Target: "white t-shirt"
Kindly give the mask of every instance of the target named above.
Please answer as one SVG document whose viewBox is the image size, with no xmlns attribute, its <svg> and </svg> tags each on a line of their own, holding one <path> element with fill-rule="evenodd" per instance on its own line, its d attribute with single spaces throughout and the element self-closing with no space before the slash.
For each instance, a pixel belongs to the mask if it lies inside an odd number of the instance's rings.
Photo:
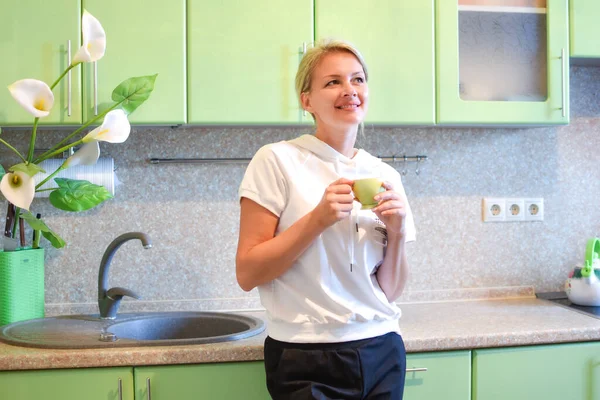
<svg viewBox="0 0 600 400">
<path fill-rule="evenodd" d="M 400 308 L 388 301 L 374 274 L 383 259 L 386 236 L 385 226 L 371 210 L 360 210 L 360 204 L 356 201 L 351 215 L 329 227 L 303 252 L 289 269 L 277 278 L 258 287 L 261 302 L 267 313 L 267 330 L 270 337 L 281 341 L 303 343 L 352 341 L 377 336 L 391 332 L 399 332 Z M 392 184 L 394 189 L 403 196 L 406 206 L 406 242 L 415 240 L 414 222 L 398 172 L 390 166 L 361 149 L 351 158 L 346 157 L 312 135 L 304 135 L 296 139 L 270 144 L 261 148 L 250 162 L 239 190 L 239 196 L 248 198 L 280 217 L 275 236 L 280 234 L 318 205 L 327 186 L 341 177 L 352 179 L 367 177 L 377 177 Z"/>
</svg>

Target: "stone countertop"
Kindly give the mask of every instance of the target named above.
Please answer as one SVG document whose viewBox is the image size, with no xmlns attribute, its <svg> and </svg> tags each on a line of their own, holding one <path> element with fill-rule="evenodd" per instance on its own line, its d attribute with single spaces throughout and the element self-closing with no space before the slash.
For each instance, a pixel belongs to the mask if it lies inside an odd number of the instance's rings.
<svg viewBox="0 0 600 400">
<path fill-rule="evenodd" d="M 534 298 L 513 299 L 401 304 L 403 315 L 399 323 L 408 353 L 558 343 L 600 340 L 600 320 L 571 310 L 547 301 Z M 177 346 L 156 346 L 104 349 L 90 349 L 58 350 L 18 347 L 0 343 L 0 370 L 14 370 L 157 365 L 263 360 L 263 343 L 266 336 L 265 332 L 254 337 L 238 341 L 212 344 Z M 259 316 L 263 313 L 250 313 Z"/>
</svg>

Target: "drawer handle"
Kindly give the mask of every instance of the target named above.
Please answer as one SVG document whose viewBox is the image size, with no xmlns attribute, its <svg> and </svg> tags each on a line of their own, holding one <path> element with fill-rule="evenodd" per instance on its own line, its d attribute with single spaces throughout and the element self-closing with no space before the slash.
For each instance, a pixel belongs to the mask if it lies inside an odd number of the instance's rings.
<svg viewBox="0 0 600 400">
<path fill-rule="evenodd" d="M 122 380 L 120 377 L 118 380 L 118 400 L 122 400 L 123 399 L 122 394 Z"/>
<path fill-rule="evenodd" d="M 72 113 L 72 87 L 71 70 L 70 68 L 67 74 L 67 116 L 70 117 Z M 70 65 L 72 61 L 71 58 L 71 40 L 68 40 L 67 46 L 67 50 L 68 64 Z"/>
<path fill-rule="evenodd" d="M 565 59 L 566 61 L 565 52 L 565 48 L 562 48 L 561 53 L 561 75 L 562 97 L 562 102 L 561 107 L 562 113 L 562 117 L 566 117 L 566 89 L 565 84 L 566 80 L 565 75 L 566 68 L 565 67 Z"/>
<path fill-rule="evenodd" d="M 147 384 L 147 400 L 151 400 L 151 385 L 150 378 L 147 378 L 146 382 Z"/>
<path fill-rule="evenodd" d="M 407 368 L 406 370 L 407 374 L 409 372 L 427 372 L 429 368 L 423 367 L 420 368 Z"/>
</svg>

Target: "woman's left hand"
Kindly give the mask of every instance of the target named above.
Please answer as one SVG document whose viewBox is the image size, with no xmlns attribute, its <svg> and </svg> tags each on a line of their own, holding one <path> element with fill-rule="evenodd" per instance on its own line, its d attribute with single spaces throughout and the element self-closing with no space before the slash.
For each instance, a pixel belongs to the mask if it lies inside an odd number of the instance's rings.
<svg viewBox="0 0 600 400">
<path fill-rule="evenodd" d="M 399 193 L 394 191 L 393 186 L 388 182 L 383 182 L 382 186 L 387 190 L 375 196 L 374 199 L 378 201 L 378 205 L 374 208 L 372 210 L 383 223 L 384 223 L 389 234 L 398 234 L 403 235 L 405 230 L 405 222 L 406 212 L 404 200 Z"/>
</svg>

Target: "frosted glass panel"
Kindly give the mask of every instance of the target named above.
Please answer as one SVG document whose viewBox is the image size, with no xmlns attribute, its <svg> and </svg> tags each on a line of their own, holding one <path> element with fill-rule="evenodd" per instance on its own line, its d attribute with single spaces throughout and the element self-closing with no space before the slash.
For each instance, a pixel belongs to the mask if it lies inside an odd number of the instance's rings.
<svg viewBox="0 0 600 400">
<path fill-rule="evenodd" d="M 459 60 L 460 98 L 469 101 L 545 101 L 547 97 L 547 51 L 546 14 L 545 3 L 538 0 L 459 0 Z"/>
</svg>

